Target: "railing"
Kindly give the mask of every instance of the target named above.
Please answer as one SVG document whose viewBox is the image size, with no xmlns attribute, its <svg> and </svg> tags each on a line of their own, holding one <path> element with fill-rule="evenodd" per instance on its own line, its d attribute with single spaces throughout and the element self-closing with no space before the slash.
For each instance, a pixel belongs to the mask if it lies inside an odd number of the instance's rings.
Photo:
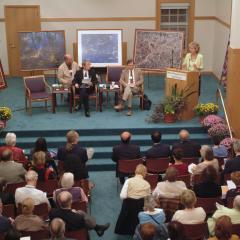
<svg viewBox="0 0 240 240">
<path fill-rule="evenodd" d="M 233 139 L 232 131 L 230 125 L 228 116 L 225 105 L 221 90 L 221 89 L 218 88 L 216 92 L 217 102 L 218 106 L 219 104 L 218 102 L 219 96 L 223 107 L 224 113 L 228 128 L 230 134 L 230 138 Z"/>
</svg>

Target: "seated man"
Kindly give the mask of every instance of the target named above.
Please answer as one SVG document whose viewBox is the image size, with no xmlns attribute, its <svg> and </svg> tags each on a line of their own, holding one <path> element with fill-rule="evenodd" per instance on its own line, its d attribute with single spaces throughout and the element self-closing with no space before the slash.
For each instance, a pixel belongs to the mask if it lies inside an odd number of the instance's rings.
<svg viewBox="0 0 240 240">
<path fill-rule="evenodd" d="M 220 145 L 220 141 L 221 143 L 219 136 L 215 135 L 217 136 L 213 136 L 212 139 L 214 145 L 212 147 L 214 155 L 214 157 L 222 157 L 226 158 L 228 156 L 228 152 L 227 148 L 223 145 Z"/>
<path fill-rule="evenodd" d="M 43 192 L 40 190 L 36 189 L 37 182 L 38 178 L 38 174 L 34 171 L 33 170 L 29 170 L 26 174 L 25 177 L 26 183 L 25 187 L 17 188 L 15 194 L 15 201 L 17 208 L 18 206 L 18 204 L 23 202 L 24 199 L 28 198 L 32 198 L 34 202 L 34 205 L 38 205 L 43 203 L 47 203 L 50 210 L 50 204 L 47 198 L 47 194 Z"/>
<path fill-rule="evenodd" d="M 118 166 L 118 161 L 121 160 L 125 160 L 136 159 L 140 158 L 140 147 L 136 145 L 130 143 L 131 138 L 131 134 L 128 132 L 123 132 L 121 135 L 121 144 L 118 145 L 113 147 L 112 158 L 113 161 L 116 162 L 116 176 L 119 177 L 121 184 L 125 183 L 124 182 L 124 175 L 117 172 Z"/>
<path fill-rule="evenodd" d="M 58 71 L 58 79 L 60 83 L 68 87 L 71 87 L 73 79 L 75 74 L 79 68 L 78 64 L 75 62 L 73 60 L 71 56 L 72 55 L 66 54 L 64 57 L 64 62 L 59 66 Z"/>
<path fill-rule="evenodd" d="M 96 224 L 95 220 L 86 213 L 82 211 L 78 210 L 78 211 L 71 209 L 72 201 L 72 196 L 69 192 L 65 191 L 64 191 L 59 194 L 58 199 L 58 203 L 60 207 L 61 208 L 55 209 L 51 209 L 49 216 L 51 221 L 55 218 L 60 218 L 65 222 L 67 231 L 74 231 L 79 230 L 83 228 L 90 230 L 94 229 L 96 232 L 98 236 L 102 236 L 107 229 L 109 228 L 110 224 L 108 223 L 104 225 L 100 225 Z"/>
<path fill-rule="evenodd" d="M 91 67 L 91 62 L 87 60 L 85 60 L 82 64 L 83 68 L 82 68 L 76 72 L 76 74 L 74 78 L 73 85 L 75 86 L 76 92 L 77 93 L 79 93 L 80 97 L 78 109 L 80 110 L 81 108 L 81 104 L 83 103 L 86 117 L 90 117 L 89 110 L 89 95 L 95 92 L 95 86 L 98 82 L 95 71 Z"/>
<path fill-rule="evenodd" d="M 122 100 L 119 105 L 115 106 L 114 108 L 119 111 L 123 110 L 125 106 L 125 102 L 128 101 L 128 109 L 127 116 L 131 116 L 132 114 L 132 98 L 133 94 L 137 94 L 137 93 L 141 92 L 144 81 L 143 75 L 141 70 L 137 68 L 135 68 L 133 60 L 128 60 L 127 63 L 127 68 L 122 72 L 120 80 L 120 84 L 123 89 L 123 95 Z"/>
<path fill-rule="evenodd" d="M 20 163 L 25 164 L 28 162 L 27 158 L 25 157 L 23 149 L 16 147 L 16 134 L 14 133 L 7 133 L 5 139 L 5 141 L 6 145 L 1 147 L 0 148 L 0 159 L 4 150 L 8 149 L 12 151 L 13 154 L 12 159 L 13 160 Z"/>
<path fill-rule="evenodd" d="M 154 131 L 151 135 L 151 137 L 153 142 L 153 146 L 149 149 L 147 150 L 145 155 L 147 159 L 152 158 L 156 158 L 169 157 L 171 153 L 170 148 L 170 146 L 166 144 L 161 143 L 161 132 L 159 131 Z"/>
<path fill-rule="evenodd" d="M 201 145 L 189 139 L 190 135 L 188 131 L 186 130 L 181 130 L 179 133 L 180 142 L 178 143 L 173 144 L 172 149 L 173 150 L 176 148 L 181 148 L 183 151 L 183 157 L 187 158 L 194 157 L 200 157 L 200 153 Z"/>
</svg>

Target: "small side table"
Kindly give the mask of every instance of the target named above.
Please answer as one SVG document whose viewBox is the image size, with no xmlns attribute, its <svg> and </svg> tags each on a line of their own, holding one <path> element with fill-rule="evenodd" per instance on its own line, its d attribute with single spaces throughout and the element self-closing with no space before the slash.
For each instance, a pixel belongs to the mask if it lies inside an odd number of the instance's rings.
<svg viewBox="0 0 240 240">
<path fill-rule="evenodd" d="M 118 103 L 118 100 L 120 92 L 120 88 L 108 88 L 100 87 L 98 88 L 99 96 L 99 104 L 100 112 L 102 112 L 103 95 L 103 93 L 106 93 L 108 97 L 108 93 L 109 93 L 113 92 L 115 95 L 115 105 L 119 104 Z"/>
<path fill-rule="evenodd" d="M 62 88 L 52 87 L 52 113 L 56 113 L 57 98 L 57 94 L 68 94 L 69 104 L 69 112 L 72 113 L 72 92 L 71 88 L 66 88 L 60 87 Z"/>
</svg>

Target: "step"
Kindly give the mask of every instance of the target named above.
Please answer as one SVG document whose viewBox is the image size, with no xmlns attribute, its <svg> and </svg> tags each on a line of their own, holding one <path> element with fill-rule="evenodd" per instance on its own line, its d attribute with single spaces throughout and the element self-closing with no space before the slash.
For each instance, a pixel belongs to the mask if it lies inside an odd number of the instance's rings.
<svg viewBox="0 0 240 240">
<path fill-rule="evenodd" d="M 88 170 L 91 171 L 115 171 L 116 167 L 116 164 L 110 159 L 92 159 L 88 161 L 87 166 Z"/>
</svg>

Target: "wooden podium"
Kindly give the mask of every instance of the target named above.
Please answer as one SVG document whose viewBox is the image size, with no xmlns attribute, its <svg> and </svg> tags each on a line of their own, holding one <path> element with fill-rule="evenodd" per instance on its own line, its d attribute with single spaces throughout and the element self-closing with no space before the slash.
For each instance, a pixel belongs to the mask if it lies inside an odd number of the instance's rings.
<svg viewBox="0 0 240 240">
<path fill-rule="evenodd" d="M 183 120 L 188 120 L 193 118 L 195 114 L 194 111 L 194 107 L 198 104 L 199 92 L 199 72 L 195 71 L 191 72 L 184 70 L 171 68 L 167 68 L 166 70 L 165 87 L 165 94 L 166 96 L 170 96 L 172 92 L 172 88 L 177 84 L 177 90 L 180 91 L 183 89 L 189 89 L 186 93 L 186 95 L 192 92 L 194 92 L 189 96 L 187 97 L 186 101 L 185 106 L 180 115 L 180 119 Z"/>
</svg>

